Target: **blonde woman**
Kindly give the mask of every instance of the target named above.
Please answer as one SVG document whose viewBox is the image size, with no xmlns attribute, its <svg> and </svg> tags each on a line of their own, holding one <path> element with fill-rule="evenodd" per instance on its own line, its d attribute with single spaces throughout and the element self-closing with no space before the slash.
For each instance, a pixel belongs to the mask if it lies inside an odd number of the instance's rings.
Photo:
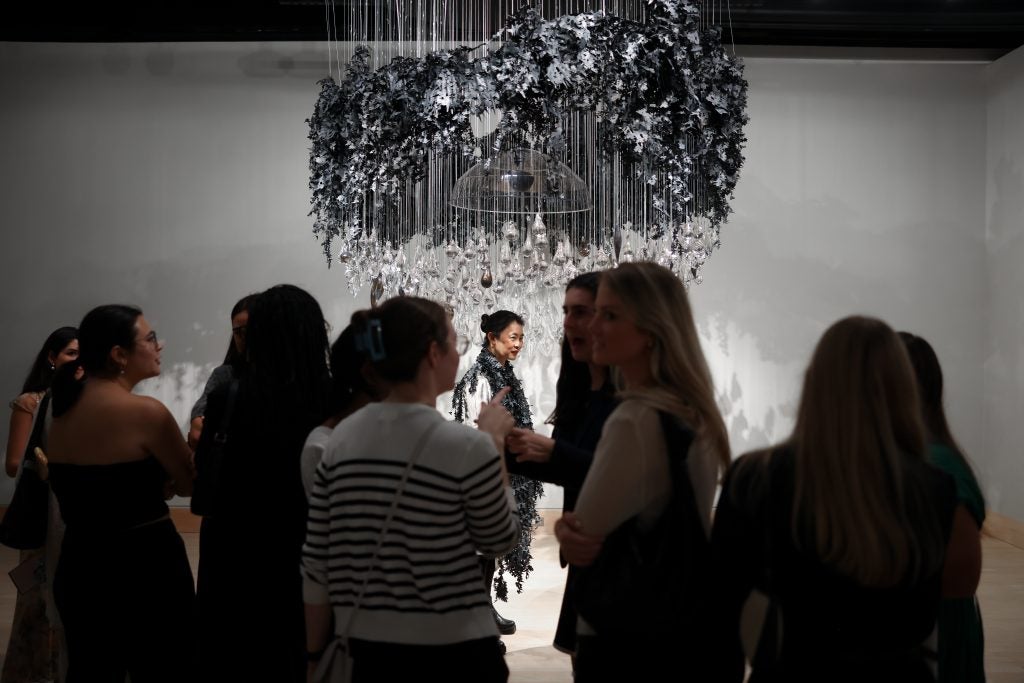
<svg viewBox="0 0 1024 683">
<path fill-rule="evenodd" d="M 701 350 L 683 284 L 668 270 L 652 263 L 633 263 L 602 273 L 591 330 L 593 362 L 618 369 L 621 402 L 606 422 L 592 464 L 581 489 L 574 515 L 567 512 L 555 527 L 564 555 L 574 566 L 594 565 L 581 573 L 575 587 L 579 616 L 576 682 L 602 680 L 655 680 L 664 670 L 678 670 L 689 651 L 698 654 L 701 625 L 690 595 L 705 591 L 696 578 L 707 576 L 711 509 L 719 471 L 729 463 L 729 445 L 725 426 L 715 402 L 712 380 Z M 640 574 L 649 585 L 638 586 L 631 578 L 603 568 L 624 560 L 637 544 L 657 547 L 651 573 Z M 620 595 L 632 600 L 618 624 L 601 605 L 614 601 Z M 577 541 L 579 531 L 590 537 L 607 537 L 597 556 Z"/>
<path fill-rule="evenodd" d="M 719 641 L 736 643 L 741 607 L 753 588 L 768 596 L 772 604 L 758 646 L 749 645 L 753 681 L 934 681 L 932 637 L 941 596 L 972 596 L 980 574 L 979 531 L 964 507 L 958 504 L 952 479 L 926 463 L 925 437 L 913 371 L 900 339 L 882 320 L 853 316 L 833 324 L 820 339 L 806 374 L 794 432 L 785 444 L 739 458 L 728 473 L 718 505 L 713 536 L 724 638 Z M 743 679 L 743 658 L 722 656 L 724 681 Z"/>
</svg>

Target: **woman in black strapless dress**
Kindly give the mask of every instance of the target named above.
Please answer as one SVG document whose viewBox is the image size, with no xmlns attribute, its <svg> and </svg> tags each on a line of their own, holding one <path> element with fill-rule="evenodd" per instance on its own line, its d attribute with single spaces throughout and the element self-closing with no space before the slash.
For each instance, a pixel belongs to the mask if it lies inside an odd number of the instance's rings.
<svg viewBox="0 0 1024 683">
<path fill-rule="evenodd" d="M 58 374 L 53 391 L 53 421 L 48 438 L 49 478 L 67 528 L 54 581 L 55 600 L 65 627 L 69 666 L 66 683 L 125 682 L 127 674 L 133 683 L 193 680 L 194 584 L 184 545 L 170 519 L 165 499 L 174 493 L 188 497 L 192 489 L 190 452 L 173 416 L 159 400 L 131 394 L 136 382 L 159 374 L 161 344 L 139 309 L 117 305 L 97 307 L 85 316 L 80 327 L 80 362 L 88 379 L 75 381 L 75 363 L 68 363 Z"/>
</svg>

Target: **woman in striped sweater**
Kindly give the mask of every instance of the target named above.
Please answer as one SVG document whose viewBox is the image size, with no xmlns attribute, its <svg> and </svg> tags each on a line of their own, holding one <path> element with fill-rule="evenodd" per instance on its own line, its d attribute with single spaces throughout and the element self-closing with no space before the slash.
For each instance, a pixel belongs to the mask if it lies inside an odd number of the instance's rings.
<svg viewBox="0 0 1024 683">
<path fill-rule="evenodd" d="M 350 635 L 354 681 L 411 680 L 428 672 L 444 671 L 445 681 L 506 681 L 509 674 L 500 651 L 488 593 L 480 580 L 476 552 L 496 557 L 516 545 L 520 528 L 500 451 L 514 421 L 502 405 L 503 391 L 482 409 L 477 428 L 446 421 L 435 408 L 436 396 L 453 389 L 459 358 L 455 332 L 443 309 L 436 303 L 413 297 L 398 297 L 372 310 L 356 312 L 351 320 L 376 376 L 388 385 L 388 399 L 361 409 L 335 428 L 314 478 L 303 564 L 308 653 L 312 668 L 329 641 L 331 632 Z M 378 540 L 407 466 L 412 468 L 378 551 Z"/>
</svg>

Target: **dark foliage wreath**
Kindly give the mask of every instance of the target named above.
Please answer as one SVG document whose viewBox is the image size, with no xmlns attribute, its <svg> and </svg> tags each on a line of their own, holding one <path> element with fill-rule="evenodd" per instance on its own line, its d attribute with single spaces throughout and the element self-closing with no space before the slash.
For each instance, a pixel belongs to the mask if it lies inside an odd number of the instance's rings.
<svg viewBox="0 0 1024 683">
<path fill-rule="evenodd" d="M 357 239 L 372 226 L 363 223 L 397 200 L 408 180 L 415 182 L 426 177 L 428 153 L 486 156 L 470 127 L 471 118 L 496 109 L 504 114 L 490 146 L 499 151 L 508 137 L 524 135 L 552 155 L 565 150 L 565 122 L 573 111 L 592 111 L 608 132 L 599 141 L 601 154 L 619 156 L 655 185 L 662 185 L 670 199 L 655 206 L 666 214 L 684 215 L 697 179 L 701 189 L 701 210 L 715 227 L 730 214 L 729 201 L 742 164 L 747 86 L 740 62 L 724 51 L 719 26 L 702 26 L 698 7 L 684 0 L 647 0 L 651 7 L 648 21 L 643 24 L 594 11 L 544 21 L 532 7 L 518 12 L 495 38 L 502 45 L 486 57 L 472 58 L 472 47 L 431 52 L 421 59 L 401 57 L 372 72 L 367 47 L 357 47 L 341 84 L 325 78 L 309 126 L 313 229 L 330 264 L 334 238 Z"/>
</svg>

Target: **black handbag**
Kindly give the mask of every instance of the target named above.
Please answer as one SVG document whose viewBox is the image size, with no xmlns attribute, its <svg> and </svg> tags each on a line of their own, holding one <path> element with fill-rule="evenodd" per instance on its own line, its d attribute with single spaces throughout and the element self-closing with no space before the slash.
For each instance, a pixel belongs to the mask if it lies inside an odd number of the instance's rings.
<svg viewBox="0 0 1024 683">
<path fill-rule="evenodd" d="M 239 380 L 233 380 L 229 386 L 224 412 L 211 439 L 200 438 L 195 455 L 196 478 L 194 483 L 190 506 L 192 513 L 201 516 L 210 517 L 216 514 L 220 490 L 223 478 L 227 456 L 228 430 L 230 426 L 239 388 Z"/>
<path fill-rule="evenodd" d="M 23 459 L 22 470 L 11 501 L 0 525 L 0 543 L 13 549 L 28 550 L 40 548 L 45 544 L 48 523 L 49 503 L 49 484 L 39 476 L 35 447 L 41 446 L 46 414 L 50 401 L 50 395 L 48 391 L 40 402 L 36 412 L 36 416 Z"/>
<path fill-rule="evenodd" d="M 580 569 L 572 588 L 577 612 L 601 636 L 622 640 L 655 642 L 670 638 L 677 646 L 698 647 L 706 627 L 703 618 L 711 573 L 710 543 L 701 522 L 686 465 L 687 455 L 695 436 L 691 430 L 680 427 L 670 415 L 661 412 L 660 417 L 669 457 L 673 491 L 669 503 L 652 529 L 641 530 L 635 517 L 628 520 L 606 537 L 600 554 L 591 566 Z"/>
</svg>

